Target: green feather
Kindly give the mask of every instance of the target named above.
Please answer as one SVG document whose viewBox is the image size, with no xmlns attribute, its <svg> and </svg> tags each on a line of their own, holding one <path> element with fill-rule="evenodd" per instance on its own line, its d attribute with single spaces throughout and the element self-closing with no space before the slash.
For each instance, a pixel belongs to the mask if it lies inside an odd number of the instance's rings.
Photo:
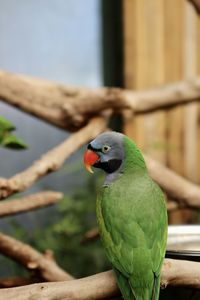
<svg viewBox="0 0 200 300">
<path fill-rule="evenodd" d="M 141 153 L 133 142 L 125 136 L 124 141 L 125 156 L 123 170 L 123 174 L 107 186 L 103 186 L 97 198 L 97 217 L 101 238 L 107 254 L 108 258 L 113 266 L 119 287 L 125 300 L 156 300 L 159 298 L 160 282 L 160 273 L 165 253 L 167 236 L 167 215 L 163 193 L 154 181 L 149 177 L 145 163 Z"/>
</svg>

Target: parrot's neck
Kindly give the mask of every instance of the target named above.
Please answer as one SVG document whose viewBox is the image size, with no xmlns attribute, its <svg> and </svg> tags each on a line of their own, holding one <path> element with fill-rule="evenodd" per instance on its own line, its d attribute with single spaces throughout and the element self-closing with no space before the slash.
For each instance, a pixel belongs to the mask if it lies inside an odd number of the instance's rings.
<svg viewBox="0 0 200 300">
<path fill-rule="evenodd" d="M 119 169 L 112 173 L 107 174 L 105 178 L 104 185 L 104 186 L 108 186 L 109 184 L 113 182 L 120 177 L 123 173 L 123 163 L 124 165 L 123 161 L 122 163 L 119 168 Z"/>
<path fill-rule="evenodd" d="M 124 140 L 124 152 L 125 150 L 124 157 L 125 157 L 124 164 L 124 168 L 123 172 L 126 173 L 133 173 L 137 174 L 141 172 L 147 172 L 147 168 L 142 154 L 134 142 L 127 137 L 125 135 Z"/>
<path fill-rule="evenodd" d="M 143 157 L 140 151 L 137 147 L 135 143 L 127 137 L 125 135 L 124 140 L 124 158 L 122 163 L 118 169 L 114 172 L 107 175 L 104 182 L 104 186 L 106 186 L 115 181 L 123 175 L 128 175 L 137 176 L 140 174 L 146 174 L 147 170 L 145 162 Z"/>
</svg>

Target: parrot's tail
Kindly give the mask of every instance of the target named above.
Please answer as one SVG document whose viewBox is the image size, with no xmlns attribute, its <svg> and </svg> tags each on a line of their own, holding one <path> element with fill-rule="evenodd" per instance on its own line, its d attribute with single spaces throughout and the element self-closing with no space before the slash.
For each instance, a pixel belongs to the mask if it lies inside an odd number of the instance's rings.
<svg viewBox="0 0 200 300">
<path fill-rule="evenodd" d="M 141 287 L 139 288 L 131 288 L 132 292 L 133 293 L 135 298 L 132 299 L 139 300 L 157 300 L 159 299 L 160 289 L 160 276 L 156 277 L 158 276 L 155 275 L 153 280 L 149 287 L 141 289 Z M 132 287 L 132 285 L 130 282 L 130 286 Z"/>
<path fill-rule="evenodd" d="M 155 276 L 152 282 L 149 287 L 145 288 L 138 287 L 138 288 L 132 286 L 131 279 L 130 277 L 129 279 L 116 269 L 114 269 L 116 276 L 117 282 L 123 296 L 124 300 L 157 300 L 159 299 L 160 287 L 160 276 Z"/>
<path fill-rule="evenodd" d="M 130 299 L 130 300 L 134 299 L 135 300 L 156 300 L 160 299 L 154 296 L 156 295 L 152 295 L 152 289 L 147 288 L 143 289 L 140 288 L 140 289 L 137 290 L 137 289 L 132 290 L 132 294 L 133 294 L 132 298 L 128 298 L 128 300 Z M 159 293 L 158 296 L 159 298 Z M 126 299 L 125 297 L 124 299 Z"/>
<path fill-rule="evenodd" d="M 160 275 L 158 276 L 154 275 L 154 280 L 153 291 L 151 300 L 157 300 L 159 299 L 160 289 Z"/>
</svg>

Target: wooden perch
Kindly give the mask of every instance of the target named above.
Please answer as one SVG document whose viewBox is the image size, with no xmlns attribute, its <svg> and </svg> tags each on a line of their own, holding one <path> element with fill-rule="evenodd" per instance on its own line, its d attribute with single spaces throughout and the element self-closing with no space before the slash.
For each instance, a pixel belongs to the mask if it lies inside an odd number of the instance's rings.
<svg viewBox="0 0 200 300">
<path fill-rule="evenodd" d="M 16 277 L 11 277 L 9 278 L 0 278 L 0 288 L 7 288 L 21 286 L 32 284 L 38 282 L 39 282 L 39 280 L 30 278 Z"/>
<path fill-rule="evenodd" d="M 62 300 L 98 300 L 102 299 L 106 300 L 118 295 L 119 293 L 112 271 L 106 272 L 91 276 L 81 279 L 64 282 L 42 283 L 21 287 L 5 289 L 0 289 L 0 299 L 9 300 L 39 300 L 37 299 L 53 300 L 57 299 Z"/>
<path fill-rule="evenodd" d="M 19 241 L 0 232 L 0 253 L 9 257 L 22 265 L 28 269 L 34 271 L 38 276 L 42 278 L 46 281 L 54 281 L 69 280 L 73 277 L 67 273 L 57 265 L 55 261 L 47 255 L 42 254 L 30 246 Z"/>
<path fill-rule="evenodd" d="M 101 88 L 95 89 L 70 87 L 61 85 L 51 82 L 35 79 L 27 76 L 17 75 L 1 71 L 0 74 L 0 98 L 4 101 L 40 118 L 61 127 L 71 130 L 82 126 L 93 116 L 101 115 L 104 110 L 109 109 L 116 111 L 130 110 L 134 113 L 144 113 L 174 106 L 193 101 L 199 101 L 200 97 L 200 77 L 189 81 L 178 82 L 174 84 L 167 85 L 144 91 L 135 92 L 130 90 L 126 90 L 114 88 Z"/>
<path fill-rule="evenodd" d="M 63 164 L 66 159 L 74 152 L 79 149 L 79 148 L 104 130 L 106 126 L 106 120 L 101 117 L 99 117 L 91 120 L 88 125 L 81 129 L 77 132 L 73 134 L 65 141 L 45 154 L 38 160 L 33 163 L 29 168 L 22 172 L 17 174 L 9 179 L 0 178 L 0 199 L 6 198 L 14 193 L 23 191 L 34 184 L 38 179 L 47 174 L 54 171 L 58 170 Z"/>
<path fill-rule="evenodd" d="M 63 198 L 63 194 L 59 192 L 47 191 L 46 192 L 42 192 L 24 197 L 20 199 L 12 200 L 7 201 L 0 203 L 0 218 L 25 212 L 32 210 L 35 210 L 40 208 L 43 207 L 55 204 Z"/>
<path fill-rule="evenodd" d="M 200 208 L 200 187 L 184 178 L 174 172 L 160 163 L 150 158 L 145 155 L 145 160 L 147 164 L 148 169 L 151 176 L 159 185 L 166 193 L 169 198 L 178 202 L 180 207 L 193 208 Z"/>
<path fill-rule="evenodd" d="M 194 289 L 200 289 L 200 263 L 198 262 L 179 260 L 169 259 L 165 259 L 164 262 L 162 269 L 161 282 L 161 288 L 166 288 L 167 286 L 171 286 L 175 287 L 179 286 L 183 286 Z"/>
<path fill-rule="evenodd" d="M 112 271 L 108 271 L 84 278 L 65 282 L 57 282 L 33 284 L 28 286 L 6 289 L 0 289 L 0 298 L 6 300 L 34 300 L 38 299 L 53 300 L 57 299 L 62 300 L 104 300 L 113 298 L 119 295 L 119 290 L 116 284 L 115 278 Z M 183 286 L 196 289 L 200 289 L 200 263 L 188 261 L 181 261 L 169 259 L 165 259 L 162 270 L 161 287 L 165 288 L 168 286 Z"/>
</svg>

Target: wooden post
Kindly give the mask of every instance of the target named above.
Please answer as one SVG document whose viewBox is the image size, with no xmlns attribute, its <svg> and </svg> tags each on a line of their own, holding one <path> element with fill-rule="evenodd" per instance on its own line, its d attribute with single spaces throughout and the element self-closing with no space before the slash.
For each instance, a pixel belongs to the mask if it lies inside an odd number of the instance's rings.
<svg viewBox="0 0 200 300">
<path fill-rule="evenodd" d="M 198 156 L 197 152 L 198 142 L 198 104 L 194 103 L 186 105 L 185 109 L 184 124 L 184 148 L 185 152 L 184 163 L 184 174 L 186 177 L 194 182 L 198 182 L 197 173 L 198 173 L 197 166 Z M 184 57 L 184 77 L 187 79 L 195 77 L 197 74 L 197 55 L 200 55 L 196 52 L 197 36 L 197 19 L 198 17 L 193 7 L 190 2 L 185 1 L 185 34 Z"/>
<path fill-rule="evenodd" d="M 124 84 L 126 88 L 137 89 L 143 89 L 162 84 L 176 81 L 196 75 L 200 70 L 200 61 L 199 57 L 200 49 L 198 45 L 200 40 L 200 28 L 196 28 L 196 23 L 200 24 L 199 18 L 190 2 L 183 0 L 176 1 L 172 0 L 124 0 Z M 191 104 L 186 108 L 174 108 L 167 111 L 137 117 L 125 124 L 125 133 L 132 137 L 143 151 L 148 152 L 150 155 L 164 163 L 177 172 L 184 175 L 194 181 L 197 181 L 198 171 L 198 165 L 197 161 L 200 161 L 200 135 L 200 131 L 198 123 L 199 118 L 197 105 Z M 184 215 L 178 212 L 174 212 L 171 216 L 170 221 L 180 223 L 187 221 Z"/>
<path fill-rule="evenodd" d="M 163 37 L 164 31 L 163 13 L 164 9 L 164 0 L 153 0 L 149 1 L 141 0 L 128 0 L 124 2 L 124 76 L 124 81 L 125 87 L 138 90 L 147 88 L 164 83 L 164 41 Z M 165 115 L 166 115 L 164 111 L 157 113 L 152 113 L 147 116 L 138 116 L 132 122 L 128 122 L 125 126 L 125 132 L 136 141 L 138 145 L 143 151 L 147 150 L 150 154 L 165 163 L 166 150 L 165 152 Z"/>
<path fill-rule="evenodd" d="M 199 13 L 196 17 L 196 57 L 197 71 L 196 71 L 199 76 L 200 73 L 200 54 L 199 56 L 200 50 L 200 16 Z M 199 184 L 200 182 L 200 105 L 198 105 L 198 113 L 197 122 L 198 126 L 197 139 L 198 144 L 197 149 L 197 158 L 198 160 L 196 165 L 197 169 L 197 180 Z"/>
</svg>

